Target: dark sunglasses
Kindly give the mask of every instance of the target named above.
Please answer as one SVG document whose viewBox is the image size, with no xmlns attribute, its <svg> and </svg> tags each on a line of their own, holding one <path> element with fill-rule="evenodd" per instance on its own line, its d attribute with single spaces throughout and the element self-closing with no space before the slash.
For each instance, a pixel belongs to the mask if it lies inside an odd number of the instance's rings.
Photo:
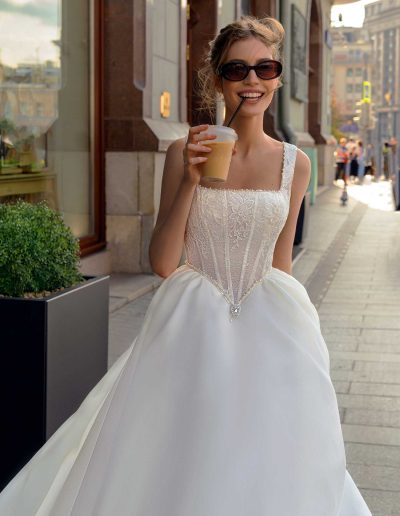
<svg viewBox="0 0 400 516">
<path fill-rule="evenodd" d="M 226 63 L 219 67 L 217 74 L 230 81 L 242 81 L 249 75 L 250 70 L 254 70 L 258 77 L 263 80 L 269 80 L 274 79 L 280 76 L 282 72 L 282 65 L 279 61 L 273 60 L 265 60 L 254 66 L 250 66 L 244 63 L 234 61 Z"/>
</svg>

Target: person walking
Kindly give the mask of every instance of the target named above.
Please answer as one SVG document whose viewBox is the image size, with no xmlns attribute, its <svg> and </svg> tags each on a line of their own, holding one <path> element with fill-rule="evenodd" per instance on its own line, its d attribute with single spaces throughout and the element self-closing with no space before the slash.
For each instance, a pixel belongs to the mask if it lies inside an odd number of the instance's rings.
<svg viewBox="0 0 400 516">
<path fill-rule="evenodd" d="M 397 146 L 397 140 L 395 137 L 391 137 L 389 141 L 391 152 L 389 160 L 390 160 L 390 176 L 392 179 L 394 175 L 398 173 L 399 163 L 398 159 Z"/>
<path fill-rule="evenodd" d="M 365 168 L 365 154 L 364 150 L 363 143 L 360 139 L 357 143 L 357 152 L 356 150 L 357 158 L 357 175 L 359 183 L 362 183 L 364 178 Z"/>
<path fill-rule="evenodd" d="M 374 176 L 374 160 L 373 145 L 368 143 L 365 152 L 365 174 L 363 175 L 367 175 Z"/>
<path fill-rule="evenodd" d="M 358 164 L 357 160 L 358 156 L 357 149 L 357 145 L 352 138 L 351 140 L 350 138 L 348 146 L 349 154 L 349 164 L 350 162 L 349 173 L 350 180 L 353 184 L 358 176 Z"/>
<path fill-rule="evenodd" d="M 322 335 L 318 315 L 304 287 L 291 275 L 293 242 L 298 214 L 311 177 L 310 158 L 294 145 L 276 140 L 263 131 L 264 114 L 281 84 L 283 27 L 276 19 L 244 17 L 224 27 L 212 42 L 201 71 L 202 85 L 201 96 L 210 106 L 217 94 L 226 104 L 225 126 L 242 102 L 241 108 L 231 125 L 238 137 L 226 183 L 208 183 L 202 175 L 202 166 L 214 152 L 226 152 L 226 146 L 212 147 L 203 144 L 214 139 L 208 125 L 190 127 L 186 140 L 180 138 L 169 147 L 165 162 L 159 213 L 150 246 L 150 259 L 154 272 L 166 278 L 150 304 L 139 336 L 85 400 L 81 408 L 59 430 L 0 495 L 1 516 L 111 516 L 372 516 L 348 471 L 336 395 L 331 379 L 328 349 Z M 187 263 L 179 267 L 182 250 L 186 250 Z"/>
<path fill-rule="evenodd" d="M 385 141 L 382 149 L 383 165 L 383 173 L 382 175 L 384 180 L 389 180 L 390 176 L 390 163 L 391 151 L 389 142 Z"/>
<path fill-rule="evenodd" d="M 339 141 L 339 145 L 336 147 L 334 155 L 335 155 L 336 168 L 335 177 L 335 181 L 342 179 L 347 185 L 346 163 L 347 165 L 349 154 L 346 146 L 347 140 L 343 136 Z"/>
</svg>

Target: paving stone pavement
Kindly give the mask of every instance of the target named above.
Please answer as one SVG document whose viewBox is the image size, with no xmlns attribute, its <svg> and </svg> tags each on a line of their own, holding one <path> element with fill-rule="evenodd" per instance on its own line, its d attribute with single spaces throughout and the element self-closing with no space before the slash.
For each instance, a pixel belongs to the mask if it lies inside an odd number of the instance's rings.
<svg viewBox="0 0 400 516">
<path fill-rule="evenodd" d="M 292 273 L 307 289 L 311 299 L 318 309 L 322 331 L 330 353 L 331 377 L 336 390 L 345 444 L 348 469 L 370 508 L 374 516 L 400 516 L 400 510 L 400 244 L 399 234 L 400 212 L 393 212 L 390 183 L 384 182 L 349 186 L 349 202 L 345 207 L 339 204 L 340 189 L 331 187 L 318 196 L 315 205 L 311 207 L 310 222 L 304 252 L 297 257 Z M 129 346 L 139 331 L 147 308 L 154 294 L 154 290 L 115 310 L 110 315 L 109 366 Z"/>
</svg>

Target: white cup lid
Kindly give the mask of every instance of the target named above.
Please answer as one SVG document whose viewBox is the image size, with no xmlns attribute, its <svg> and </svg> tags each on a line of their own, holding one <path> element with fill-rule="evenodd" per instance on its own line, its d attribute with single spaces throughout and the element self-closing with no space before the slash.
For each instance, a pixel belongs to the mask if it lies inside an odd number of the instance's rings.
<svg viewBox="0 0 400 516">
<path fill-rule="evenodd" d="M 204 133 L 210 134 L 214 134 L 218 137 L 213 140 L 207 140 L 201 143 L 208 143 L 228 141 L 235 141 L 239 138 L 235 130 L 229 127 L 218 125 L 209 125 L 208 129 Z"/>
</svg>

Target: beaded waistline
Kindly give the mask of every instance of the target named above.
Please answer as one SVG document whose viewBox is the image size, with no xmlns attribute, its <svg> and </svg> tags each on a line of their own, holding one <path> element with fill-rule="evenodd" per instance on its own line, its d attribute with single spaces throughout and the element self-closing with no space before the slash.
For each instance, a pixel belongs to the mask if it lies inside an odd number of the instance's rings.
<svg viewBox="0 0 400 516">
<path fill-rule="evenodd" d="M 242 303 L 250 294 L 257 285 L 261 283 L 267 278 L 273 268 L 271 266 L 268 271 L 263 274 L 262 277 L 255 281 L 253 283 L 247 290 L 241 298 L 235 302 L 233 294 L 226 290 L 212 277 L 204 271 L 186 260 L 185 265 L 201 275 L 215 286 L 220 292 L 229 305 L 230 320 L 232 321 L 234 318 L 238 318 L 241 312 Z"/>
</svg>

